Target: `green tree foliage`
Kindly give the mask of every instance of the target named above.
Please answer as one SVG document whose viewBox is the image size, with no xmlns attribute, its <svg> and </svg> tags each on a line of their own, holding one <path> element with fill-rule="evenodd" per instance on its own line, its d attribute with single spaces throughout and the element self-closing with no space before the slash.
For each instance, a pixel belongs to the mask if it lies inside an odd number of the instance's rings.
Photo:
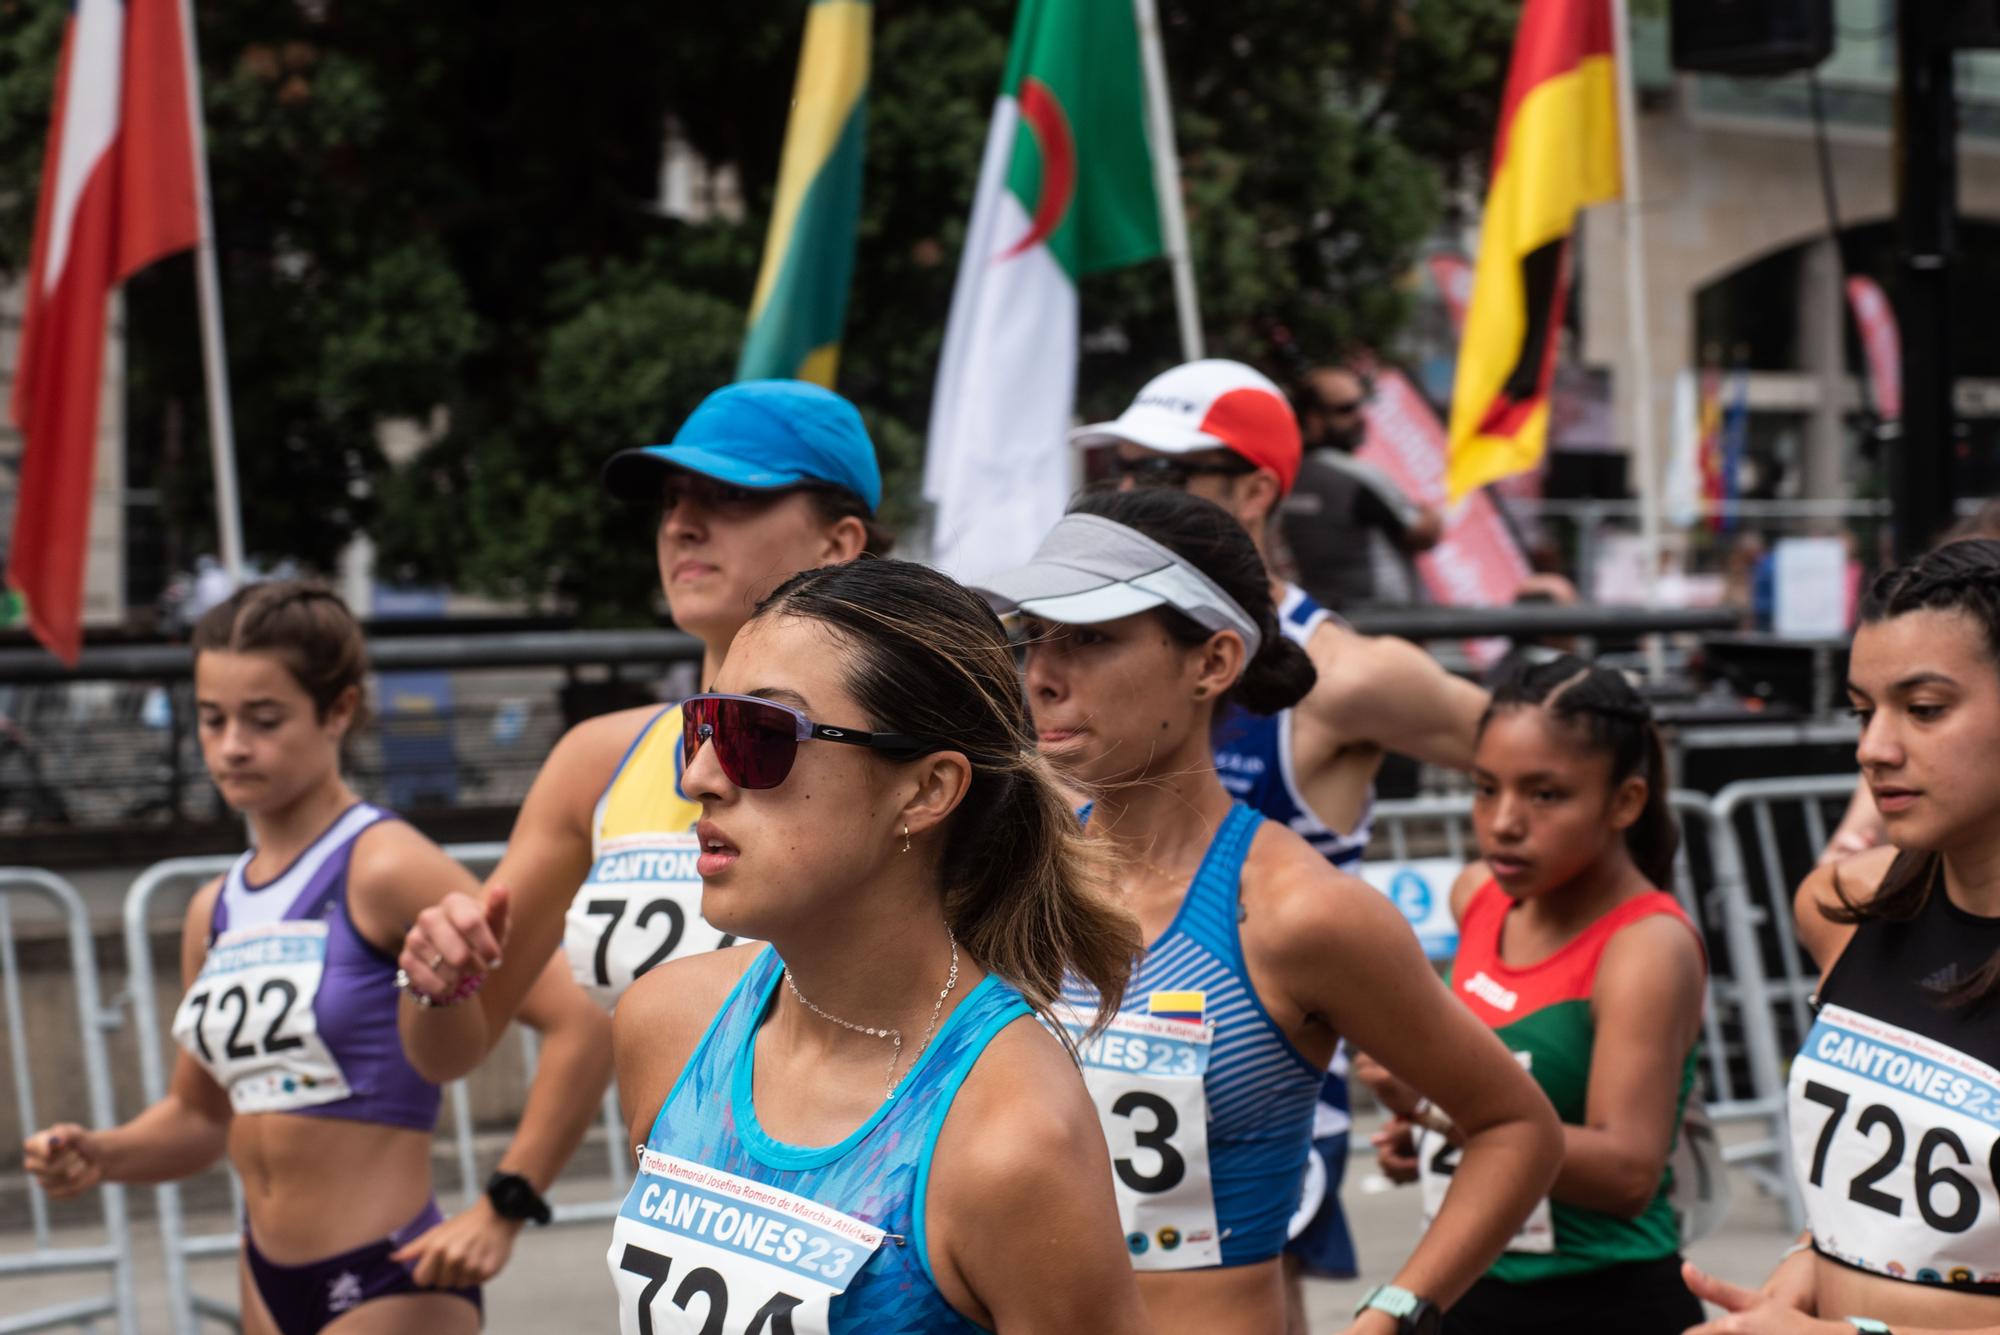
<svg viewBox="0 0 2000 1335">
<path fill-rule="evenodd" d="M 249 544 L 255 554 L 326 567 L 356 528 L 375 535 L 389 578 L 437 579 L 608 620 L 644 617 L 657 598 L 647 515 L 611 507 L 596 489 L 598 466 L 615 449 L 661 440 L 733 367 L 775 178 L 802 27 L 801 0 L 744 0 L 699 11 L 638 0 L 600 0 L 583 10 L 518 0 L 432 0 L 416 6 L 354 0 L 196 0 Z M 1280 375 L 1351 346 L 1387 346 L 1405 315 L 1404 277 L 1419 246 L 1483 169 L 1516 4 L 1511 0 L 1264 0 L 1238 5 L 1160 0 L 1205 325 L 1212 348 Z M 1014 5 L 1007 0 L 878 0 L 865 204 L 840 387 L 862 406 L 883 453 L 892 522 L 912 515 L 935 362 Z M 190 261 L 178 259 L 128 287 L 130 477 L 162 495 L 158 566 L 168 568 L 213 545 Z M 0 0 L 0 183 L 0 270 L 24 269 L 42 155 L 65 0 Z M 1170 284 L 1161 264 L 1089 280 L 1081 410 L 1114 412 L 1141 379 L 1178 359 Z M 659 157 L 669 118 L 702 155 L 739 172 L 749 216 L 694 225 L 657 212 Z M 383 420 L 407 419 L 415 457 L 385 455 Z"/>
</svg>

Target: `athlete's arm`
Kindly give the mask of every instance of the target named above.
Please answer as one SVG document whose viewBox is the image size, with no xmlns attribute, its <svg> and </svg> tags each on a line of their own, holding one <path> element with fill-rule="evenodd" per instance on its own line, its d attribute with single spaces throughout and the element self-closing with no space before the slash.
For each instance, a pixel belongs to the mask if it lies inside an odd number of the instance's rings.
<svg viewBox="0 0 2000 1335">
<path fill-rule="evenodd" d="M 98 1132 L 73 1123 L 56 1124 L 28 1138 L 24 1146 L 24 1166 L 52 1197 L 74 1196 L 104 1181 L 151 1183 L 175 1181 L 205 1170 L 224 1157 L 233 1112 L 227 1094 L 192 1056 L 182 1050 L 177 1056 L 166 1096 L 121 1126 Z M 191 986 L 205 961 L 215 903 L 222 887 L 219 878 L 195 893 L 184 922 L 181 955 L 183 990 Z"/>
<path fill-rule="evenodd" d="M 547 1191 L 594 1121 L 611 1075 L 611 1018 L 571 977 L 565 959 L 552 958 L 521 1007 L 519 1019 L 541 1033 L 540 1055 L 516 1131 L 497 1169 L 526 1178 L 540 1194 Z M 417 1284 L 447 1289 L 487 1283 L 505 1267 L 525 1220 L 503 1218 L 483 1194 L 471 1206 L 412 1241 L 390 1259 L 411 1266 Z"/>
<path fill-rule="evenodd" d="M 1134 1273 L 1119 1223 L 1106 1141 L 1078 1071 L 1058 1042 L 1032 1020 L 1021 1019 L 995 1038 L 954 1099 L 934 1152 L 927 1205 L 928 1246 L 941 1291 L 954 1306 L 998 1335 L 1057 1335 L 1080 1330 L 1117 1335 L 1147 1330 Z"/>
<path fill-rule="evenodd" d="M 401 1020 L 406 1051 L 418 1071 L 439 1082 L 459 1077 L 475 1067 L 506 1027 L 560 942 L 569 904 L 588 873 L 591 855 L 590 815 L 626 750 L 657 709 L 626 710 L 583 722 L 567 732 L 544 763 L 518 815 L 501 862 L 489 878 L 485 897 L 453 892 L 414 916 L 398 959 L 416 986 L 431 995 L 447 995 L 466 973 L 485 972 L 488 960 L 502 961 L 486 977 L 475 1006 L 446 1008 L 477 1012 L 485 1022 L 469 1048 L 442 1018 L 444 1009 L 403 1006 Z M 491 902 L 498 891 L 507 904 L 496 932 Z M 430 961 L 442 958 L 444 967 L 433 971 Z"/>
<path fill-rule="evenodd" d="M 622 996 L 612 1018 L 615 1075 L 630 1145 L 646 1144 L 655 1120 L 681 1072 L 732 989 L 763 948 L 752 944 L 671 960 L 642 975 Z"/>
<path fill-rule="evenodd" d="M 1827 917 L 1824 910 L 1841 908 L 1843 892 L 1848 901 L 1861 904 L 1872 898 L 1898 852 L 1894 847 L 1885 845 L 1837 862 L 1822 863 L 1807 875 L 1795 893 L 1793 905 L 1797 937 L 1825 977 L 1855 932 L 1855 924 L 1837 922 Z"/>
<path fill-rule="evenodd" d="M 478 888 L 470 872 L 412 827 L 401 821 L 379 821 L 363 832 L 353 843 L 347 877 L 348 911 L 359 934 L 384 955 L 394 955 L 404 942 L 404 926 L 444 899 Z M 406 1057 L 421 1076 L 438 1084 L 461 1077 L 477 1065 L 495 1037 L 478 1005 L 461 1003 L 421 1009 L 408 994 L 399 1004 L 399 1025 Z M 414 985 L 432 995 L 446 995 L 450 989 L 430 987 L 417 980 Z"/>
<path fill-rule="evenodd" d="M 1347 745 L 1367 743 L 1433 764 L 1464 771 L 1471 767 L 1477 726 L 1490 698 L 1484 690 L 1447 672 L 1433 657 L 1408 641 L 1391 637 L 1366 637 L 1337 626 L 1322 626 L 1307 646 L 1320 679 L 1298 708 Z"/>
<path fill-rule="evenodd" d="M 1881 844 L 1887 832 L 1866 780 L 1857 780 L 1848 806 L 1839 824 L 1818 857 L 1819 864 L 1838 861 Z"/>
<path fill-rule="evenodd" d="M 1683 1275 L 1693 1293 L 1699 1298 L 1722 1309 L 1726 1315 L 1693 1328 L 1686 1335 L 1852 1335 L 1855 1328 L 1850 1322 L 1818 1319 L 1765 1294 L 1744 1288 L 1707 1274 L 1690 1262 L 1683 1262 Z M 2000 1335 L 2000 1325 L 1955 1328 L 1917 1327 L 1898 1321 L 1893 1324 L 1895 1335 Z"/>
<path fill-rule="evenodd" d="M 1386 897 L 1355 878 L 1334 871 L 1301 843 L 1273 866 L 1272 894 L 1260 888 L 1250 913 L 1268 919 L 1257 931 L 1260 956 L 1294 1007 L 1324 1022 L 1443 1110 L 1465 1134 L 1464 1154 L 1442 1208 L 1393 1282 L 1445 1307 L 1457 1299 L 1494 1260 L 1551 1184 L 1561 1163 L 1562 1133 L 1550 1102 L 1496 1037 L 1443 987 L 1402 916 Z"/>
<path fill-rule="evenodd" d="M 1657 1195 L 1675 1133 L 1687 1055 L 1699 1034 L 1703 998 L 1704 968 L 1700 947 L 1685 924 L 1664 913 L 1625 926 L 1606 944 L 1596 976 L 1591 1003 L 1595 1026 L 1584 1125 L 1564 1125 L 1565 1155 L 1551 1196 L 1556 1200 L 1628 1219 L 1640 1216 Z"/>
</svg>

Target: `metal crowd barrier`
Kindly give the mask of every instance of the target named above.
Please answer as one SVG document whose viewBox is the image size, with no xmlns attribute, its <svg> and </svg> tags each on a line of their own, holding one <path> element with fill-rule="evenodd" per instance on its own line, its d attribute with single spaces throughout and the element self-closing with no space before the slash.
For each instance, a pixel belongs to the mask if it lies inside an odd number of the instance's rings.
<svg viewBox="0 0 2000 1335">
<path fill-rule="evenodd" d="M 1671 800 L 1683 832 L 1673 891 L 1702 933 L 1710 958 L 1708 1004 L 1704 1011 L 1702 1069 L 1705 1101 L 1714 1124 L 1748 1124 L 1754 1135 L 1726 1142 L 1723 1155 L 1779 1200 L 1791 1227 L 1802 1224 L 1802 1211 L 1792 1177 L 1785 1115 L 1788 1060 L 1810 1025 L 1809 1001 L 1818 977 L 1797 944 L 1791 913 L 1792 890 L 1809 873 L 1831 827 L 1825 807 L 1848 799 L 1857 780 L 1852 774 L 1793 779 L 1751 780 L 1728 785 L 1713 797 L 1678 789 Z M 1373 814 L 1375 832 L 1362 873 L 1397 898 L 1435 958 L 1446 953 L 1393 885 L 1406 868 L 1423 883 L 1425 896 L 1443 897 L 1449 887 L 1442 868 L 1471 858 L 1470 798 L 1457 796 L 1378 803 Z M 1783 819 L 1786 806 L 1798 808 L 1793 820 Z"/>
<path fill-rule="evenodd" d="M 32 896 L 51 902 L 64 919 L 79 1027 L 81 1059 L 92 1127 L 103 1130 L 117 1123 L 104 1032 L 118 1021 L 101 1007 L 93 942 L 83 900 L 68 882 L 40 868 L 0 868 L 0 997 L 4 998 L 10 1071 L 22 1128 L 42 1126 L 35 1100 L 13 919 L 14 898 Z M 26 1251 L 0 1253 L 0 1280 L 76 1271 L 107 1271 L 111 1278 L 111 1294 L 0 1316 L 0 1335 L 75 1326 L 93 1329 L 97 1318 L 111 1317 L 121 1335 L 135 1335 L 138 1326 L 125 1188 L 119 1184 L 106 1184 L 99 1192 L 106 1241 L 98 1246 L 55 1246 L 46 1196 L 31 1178 L 26 1185 L 34 1247 Z"/>
<path fill-rule="evenodd" d="M 122 907 L 143 1094 L 149 1104 L 165 1096 L 171 1039 L 158 1014 L 150 945 L 153 899 L 165 887 L 176 885 L 190 889 L 226 871 L 235 859 L 231 855 L 170 859 L 147 868 L 133 883 Z M 240 1315 L 235 1303 L 195 1293 L 188 1271 L 189 1261 L 235 1255 L 241 1241 L 238 1231 L 187 1236 L 179 1183 L 165 1183 L 154 1187 L 165 1262 L 169 1315 L 174 1335 L 197 1335 L 203 1317 L 240 1331 Z M 603 1199 L 552 1204 L 553 1225 L 603 1222 L 615 1217 L 631 1179 L 627 1135 L 614 1088 L 606 1092 L 602 1109 L 606 1163 L 612 1193 Z M 483 1193 L 484 1183 L 478 1172 L 477 1134 L 464 1080 L 447 1085 L 460 1208 L 472 1205 Z M 501 842 L 446 845 L 443 851 L 476 872 L 497 863 L 506 846 Z M 526 1026 L 519 1026 L 526 1074 L 532 1080 L 539 1049 L 538 1036 Z M 241 1218 L 243 1207 L 240 1182 L 231 1170 L 232 1218 Z M 0 1335 L 14 1329 L 0 1323 Z"/>
</svg>

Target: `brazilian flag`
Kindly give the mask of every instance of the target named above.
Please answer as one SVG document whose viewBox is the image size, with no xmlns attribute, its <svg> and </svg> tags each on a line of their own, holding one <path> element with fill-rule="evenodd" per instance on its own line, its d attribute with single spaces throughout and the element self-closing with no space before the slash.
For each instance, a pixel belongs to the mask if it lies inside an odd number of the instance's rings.
<svg viewBox="0 0 2000 1335">
<path fill-rule="evenodd" d="M 797 378 L 832 387 L 852 271 L 859 212 L 872 18 L 871 0 L 813 0 L 808 9 L 805 35 L 770 225 L 751 308 L 749 328 L 737 369 L 738 378 Z"/>
</svg>

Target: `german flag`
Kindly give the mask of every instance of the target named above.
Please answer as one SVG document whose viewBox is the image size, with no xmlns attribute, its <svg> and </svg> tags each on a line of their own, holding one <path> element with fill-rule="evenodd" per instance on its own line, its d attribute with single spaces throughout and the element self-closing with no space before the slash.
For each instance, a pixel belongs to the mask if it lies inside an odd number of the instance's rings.
<svg viewBox="0 0 2000 1335">
<path fill-rule="evenodd" d="M 1499 124 L 1472 294 L 1457 364 L 1450 418 L 1449 492 L 1453 500 L 1497 479 L 1533 468 L 1544 454 L 1548 425 L 1548 394 L 1568 290 L 1569 247 L 1577 211 L 1621 195 L 1613 21 L 1610 0 L 1526 0 L 1518 29 Z"/>
</svg>

